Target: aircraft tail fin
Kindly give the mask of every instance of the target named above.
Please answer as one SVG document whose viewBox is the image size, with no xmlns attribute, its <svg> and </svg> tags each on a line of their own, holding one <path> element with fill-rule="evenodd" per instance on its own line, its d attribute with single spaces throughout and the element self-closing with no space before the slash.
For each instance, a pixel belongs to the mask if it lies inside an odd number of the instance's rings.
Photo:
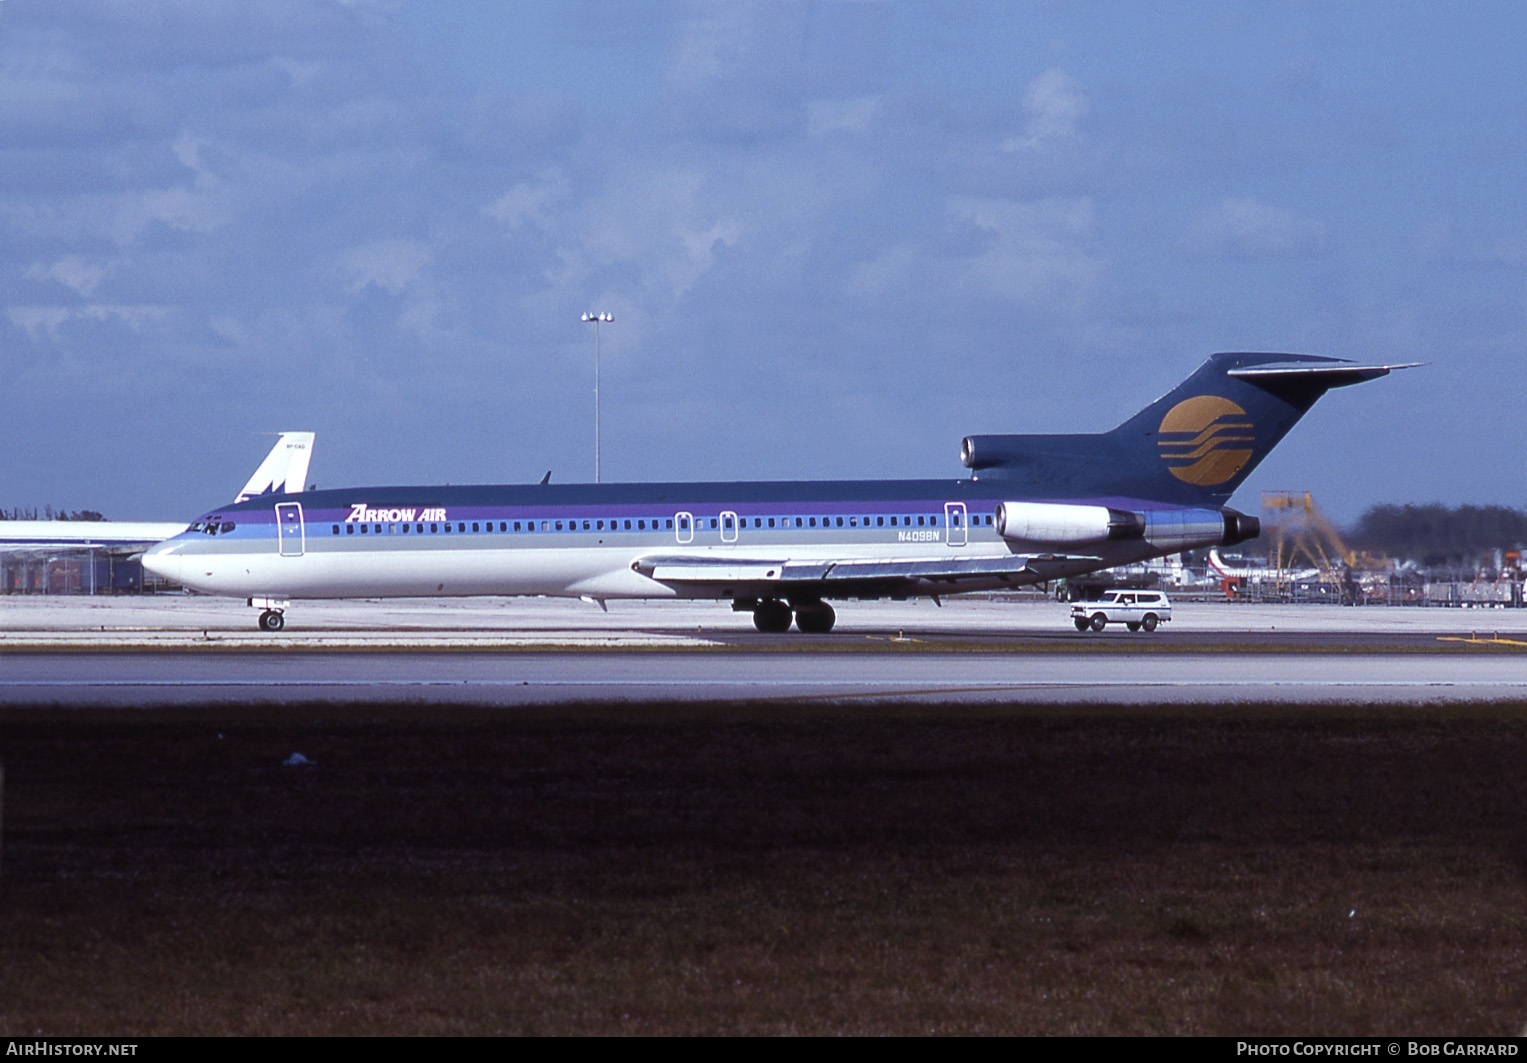
<svg viewBox="0 0 1527 1063">
<path fill-rule="evenodd" d="M 234 500 L 240 502 L 264 494 L 298 493 L 304 490 L 315 434 L 311 432 L 284 432 Z"/>
<path fill-rule="evenodd" d="M 981 477 L 1004 477 L 1069 496 L 1113 496 L 1142 497 L 1187 505 L 1223 505 L 1258 464 L 1327 390 L 1379 378 L 1406 364 L 1375 365 L 1305 354 L 1223 353 L 1212 356 L 1178 387 L 1108 433 L 1082 435 L 971 436 L 962 445 L 962 460 Z"/>
</svg>

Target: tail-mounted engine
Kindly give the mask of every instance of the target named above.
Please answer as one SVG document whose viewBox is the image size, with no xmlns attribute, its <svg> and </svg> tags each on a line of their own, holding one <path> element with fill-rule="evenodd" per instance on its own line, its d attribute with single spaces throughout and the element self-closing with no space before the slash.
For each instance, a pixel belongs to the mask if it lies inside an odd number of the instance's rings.
<svg viewBox="0 0 1527 1063">
<path fill-rule="evenodd" d="M 996 507 L 995 524 L 998 533 L 1008 540 L 1047 545 L 1071 546 L 1141 538 L 1152 546 L 1173 552 L 1208 546 L 1234 545 L 1260 536 L 1260 520 L 1228 508 L 1212 509 L 1180 508 L 1133 511 L 1098 505 L 1004 501 Z"/>
</svg>

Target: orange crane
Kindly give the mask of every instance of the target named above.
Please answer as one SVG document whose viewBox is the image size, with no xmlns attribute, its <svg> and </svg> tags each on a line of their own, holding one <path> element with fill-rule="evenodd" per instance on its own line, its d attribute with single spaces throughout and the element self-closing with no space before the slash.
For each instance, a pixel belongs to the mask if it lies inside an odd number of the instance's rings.
<svg viewBox="0 0 1527 1063">
<path fill-rule="evenodd" d="M 1314 567 L 1321 572 L 1322 582 L 1343 585 L 1351 582 L 1353 571 L 1388 571 L 1388 558 L 1353 551 L 1345 542 L 1334 524 L 1320 511 L 1309 491 L 1264 491 L 1262 496 L 1263 524 L 1269 545 L 1269 562 L 1280 575 L 1298 567 Z"/>
</svg>

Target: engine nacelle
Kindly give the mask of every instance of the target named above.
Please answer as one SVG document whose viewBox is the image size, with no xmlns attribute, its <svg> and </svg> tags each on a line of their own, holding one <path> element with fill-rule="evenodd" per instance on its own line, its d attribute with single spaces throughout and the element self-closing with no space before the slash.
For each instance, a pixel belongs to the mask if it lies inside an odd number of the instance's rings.
<svg viewBox="0 0 1527 1063">
<path fill-rule="evenodd" d="M 990 463 L 983 460 L 986 456 L 984 452 L 987 448 L 982 445 L 978 437 L 967 437 L 962 440 L 960 450 L 960 456 L 962 463 L 968 468 L 975 470 L 985 467 Z"/>
<path fill-rule="evenodd" d="M 1177 508 L 1136 512 L 1098 505 L 1004 501 L 996 506 L 995 525 L 999 534 L 1009 540 L 1058 545 L 1079 545 L 1142 538 L 1155 547 L 1173 552 L 1208 546 L 1233 545 L 1260 535 L 1260 520 L 1227 508 L 1211 509 Z"/>
<path fill-rule="evenodd" d="M 1146 530 L 1146 520 L 1142 514 L 1102 506 L 1063 503 L 1003 502 L 996 507 L 996 530 L 1006 539 L 1049 544 L 1081 544 L 1142 537 Z"/>
<path fill-rule="evenodd" d="M 1152 510 L 1145 513 L 1144 538 L 1153 546 L 1174 551 L 1193 549 L 1207 546 L 1232 545 L 1257 537 L 1260 533 L 1260 520 L 1227 508 L 1213 509 L 1184 509 Z"/>
</svg>

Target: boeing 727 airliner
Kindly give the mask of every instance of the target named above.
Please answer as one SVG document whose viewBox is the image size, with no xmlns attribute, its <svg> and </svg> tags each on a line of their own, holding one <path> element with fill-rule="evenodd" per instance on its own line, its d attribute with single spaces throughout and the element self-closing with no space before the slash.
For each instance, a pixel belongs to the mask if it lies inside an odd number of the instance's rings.
<svg viewBox="0 0 1527 1063">
<path fill-rule="evenodd" d="M 292 599 L 545 594 L 603 600 L 685 598 L 729 600 L 736 611 L 750 611 L 759 631 L 826 633 L 836 621 L 830 600 L 932 596 L 1033 584 L 1208 546 L 1237 544 L 1260 534 L 1258 519 L 1224 507 L 1236 487 L 1325 391 L 1384 376 L 1399 365 L 1365 365 L 1310 354 L 1214 354 L 1180 386 L 1113 430 L 1091 435 L 983 435 L 966 437 L 960 450 L 969 478 L 936 480 L 377 487 L 265 495 L 215 509 L 144 556 L 145 568 L 198 592 L 245 598 L 260 610 L 259 627 L 277 632 Z"/>
</svg>

